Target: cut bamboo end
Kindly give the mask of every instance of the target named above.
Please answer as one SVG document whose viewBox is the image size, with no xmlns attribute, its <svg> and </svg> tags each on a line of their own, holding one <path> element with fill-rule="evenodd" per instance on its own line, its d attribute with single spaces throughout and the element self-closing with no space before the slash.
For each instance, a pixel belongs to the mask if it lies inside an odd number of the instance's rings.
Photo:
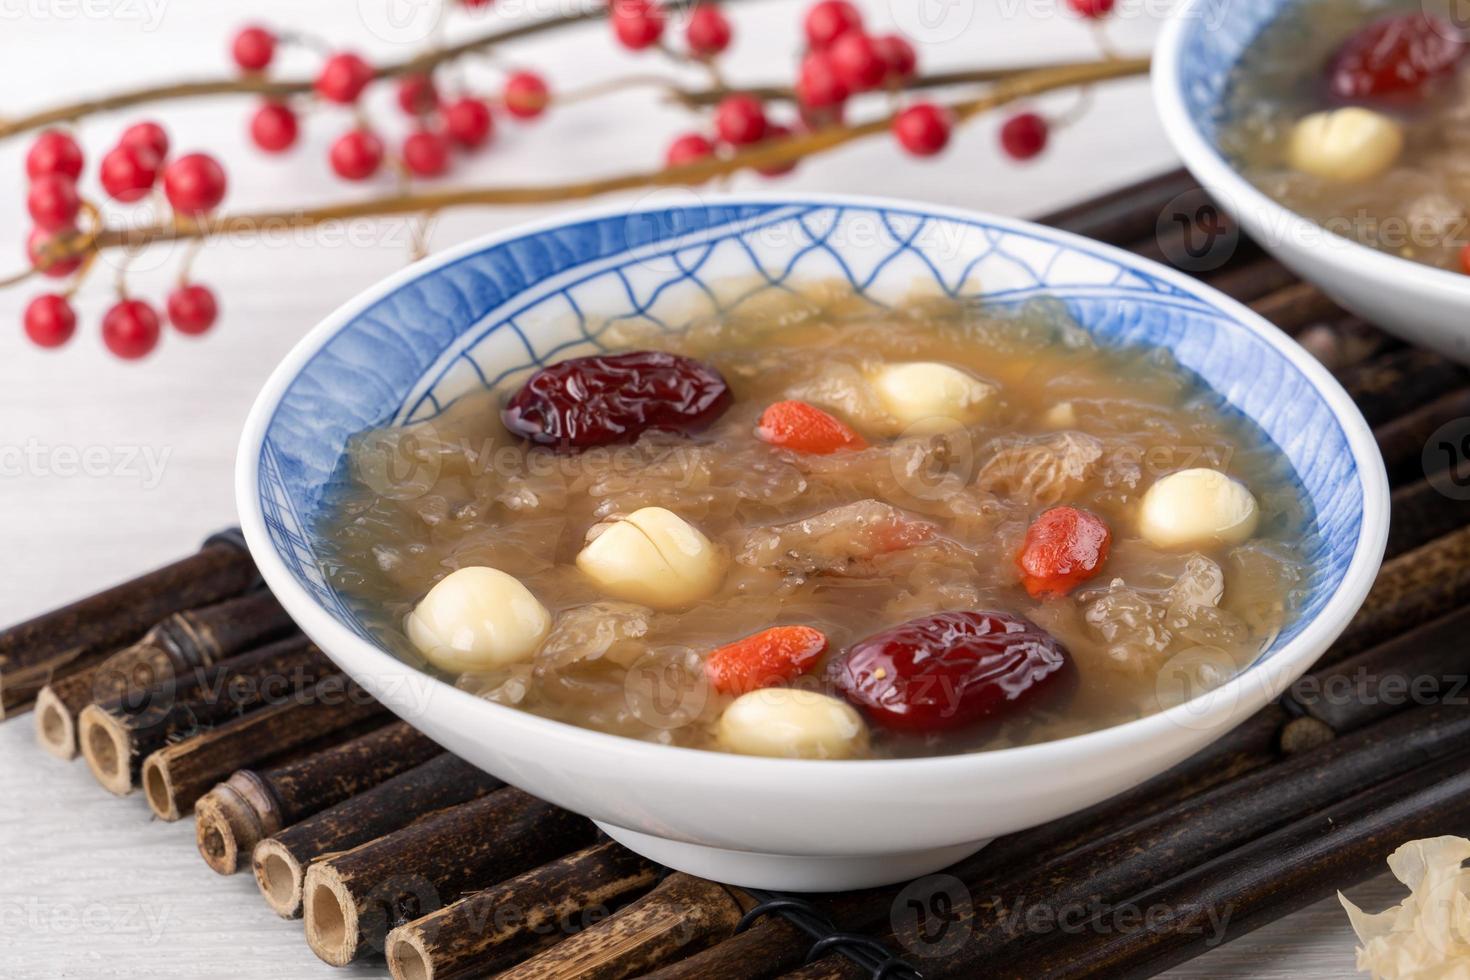
<svg viewBox="0 0 1470 980">
<path fill-rule="evenodd" d="M 423 937 L 416 934 L 407 933 L 391 935 L 387 952 L 387 963 L 393 980 L 434 980 L 436 973 L 430 952 L 425 947 Z"/>
<path fill-rule="evenodd" d="M 37 742 L 49 753 L 68 762 L 77 757 L 77 726 L 74 718 L 48 684 L 38 695 L 35 704 L 35 723 Z"/>
<path fill-rule="evenodd" d="M 196 841 L 201 855 L 210 868 L 222 875 L 235 874 L 258 842 L 281 829 L 280 813 L 273 805 L 270 791 L 254 771 L 240 770 L 195 801 Z"/>
<path fill-rule="evenodd" d="M 304 877 L 305 872 L 301 864 L 286 847 L 273 839 L 268 838 L 256 844 L 252 856 L 252 866 L 259 890 L 267 905 L 282 918 L 296 918 L 302 914 Z"/>
<path fill-rule="evenodd" d="M 179 808 L 172 779 L 167 766 L 159 759 L 159 753 L 154 753 L 144 761 L 141 776 L 142 784 L 147 802 L 154 815 L 164 821 L 173 822 L 181 819 L 183 814 Z"/>
<path fill-rule="evenodd" d="M 90 771 L 99 784 L 113 794 L 123 796 L 131 794 L 136 787 L 133 782 L 130 745 L 122 727 L 111 714 L 94 705 L 84 709 L 78 718 L 78 742 L 81 753 Z"/>
<path fill-rule="evenodd" d="M 360 926 L 357 908 L 349 890 L 336 870 L 327 865 L 315 864 L 307 870 L 303 886 L 303 910 L 307 943 L 314 953 L 327 964 L 340 967 L 348 965 L 354 958 L 360 944 Z"/>
</svg>

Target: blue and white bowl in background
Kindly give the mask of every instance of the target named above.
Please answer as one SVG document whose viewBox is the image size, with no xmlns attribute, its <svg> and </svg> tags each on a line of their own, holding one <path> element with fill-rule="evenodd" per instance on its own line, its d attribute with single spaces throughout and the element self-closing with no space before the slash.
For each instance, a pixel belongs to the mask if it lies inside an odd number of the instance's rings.
<svg viewBox="0 0 1470 980">
<path fill-rule="evenodd" d="M 346 305 L 311 332 L 271 376 L 248 419 L 239 452 L 236 489 L 245 533 L 264 577 L 299 624 L 344 670 L 443 746 L 517 786 L 596 820 L 615 839 L 674 868 L 749 886 L 820 890 L 893 882 L 944 867 L 995 837 L 1052 819 L 1120 792 L 1182 760 L 1276 697 L 1324 651 L 1360 605 L 1377 571 L 1387 535 L 1388 497 L 1383 466 L 1370 431 L 1345 393 L 1313 358 L 1246 308 L 1190 279 L 1117 249 L 1029 223 L 901 201 L 805 196 L 713 198 L 710 203 L 585 212 L 484 238 L 414 265 Z M 1301 615 L 1256 664 L 1224 686 L 1166 712 L 1082 736 L 1021 748 L 925 759 L 831 762 L 754 758 L 669 747 L 585 730 L 482 700 L 409 667 L 382 649 L 323 573 L 315 519 L 350 435 L 368 428 L 429 418 L 458 396 L 485 386 L 512 384 L 539 365 L 597 350 L 599 330 L 624 318 L 673 329 L 740 293 L 837 279 L 882 303 L 922 289 L 1007 304 L 1052 296 L 1103 343 L 1161 345 L 1276 442 L 1293 464 L 1317 517 L 1314 579 Z"/>
<path fill-rule="evenodd" d="M 1470 364 L 1470 277 L 1391 255 L 1333 233 L 1266 196 L 1236 170 L 1219 149 L 1218 130 L 1227 101 L 1231 73 L 1246 49 L 1294 0 L 1181 0 L 1161 33 L 1155 49 L 1152 72 L 1154 102 L 1170 141 L 1196 179 L 1272 255 L 1348 310 L 1411 341 Z"/>
</svg>

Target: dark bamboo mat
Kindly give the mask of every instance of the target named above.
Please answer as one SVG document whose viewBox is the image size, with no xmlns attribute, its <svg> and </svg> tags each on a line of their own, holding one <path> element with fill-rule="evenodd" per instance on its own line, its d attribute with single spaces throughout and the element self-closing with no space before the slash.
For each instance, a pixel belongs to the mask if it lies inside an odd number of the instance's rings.
<svg viewBox="0 0 1470 980">
<path fill-rule="evenodd" d="M 285 918 L 305 913 L 307 940 L 328 963 L 385 955 L 395 975 L 410 980 L 502 975 L 512 978 L 726 980 L 945 977 L 1147 977 L 1380 871 L 1388 851 L 1408 837 L 1470 828 L 1470 710 L 1447 701 L 1470 667 L 1461 639 L 1470 627 L 1470 518 L 1462 460 L 1425 453 L 1426 439 L 1470 415 L 1470 375 L 1464 367 L 1404 344 L 1346 312 L 1267 256 L 1180 170 L 1060 210 L 1041 221 L 1161 260 L 1240 299 L 1304 345 L 1340 379 L 1372 426 L 1395 488 L 1388 559 L 1363 609 L 1318 666 L 1284 697 L 1179 766 L 1122 795 L 1043 826 L 1004 837 L 942 873 L 892 888 L 803 896 L 727 887 L 657 867 L 593 833 L 590 824 L 479 773 L 368 706 L 338 719 L 310 739 L 296 710 L 276 713 L 303 744 L 276 756 L 230 740 L 250 738 L 277 708 L 253 705 L 206 731 L 171 729 L 177 710 L 101 702 L 85 709 L 115 730 L 117 741 L 82 745 L 83 755 L 112 750 L 117 794 L 136 788 L 142 760 L 125 754 L 153 747 L 180 783 L 220 782 L 198 800 L 199 849 L 208 866 L 223 874 L 256 871 L 266 901 Z M 0 634 L 0 707 L 21 712 L 48 675 L 54 707 L 74 712 L 86 699 L 106 651 L 158 634 L 190 639 L 161 666 L 245 677 L 274 655 L 317 661 L 285 639 L 284 652 L 238 651 L 249 631 L 225 613 L 259 605 L 234 597 L 255 582 L 235 538 L 214 536 L 196 556 Z M 1071 908 L 1089 909 L 1084 928 L 1035 927 L 1033 913 Z M 1123 908 L 1164 908 L 1159 920 L 1126 928 L 1110 918 Z M 156 811 L 166 820 L 187 812 L 200 788 Z M 1435 682 L 1407 703 L 1387 693 L 1426 678 Z M 1222 909 L 1232 913 L 1223 937 L 1201 926 Z M 180 701 L 193 719 L 211 708 L 194 695 Z M 69 631 L 85 634 L 85 645 L 44 642 Z"/>
</svg>

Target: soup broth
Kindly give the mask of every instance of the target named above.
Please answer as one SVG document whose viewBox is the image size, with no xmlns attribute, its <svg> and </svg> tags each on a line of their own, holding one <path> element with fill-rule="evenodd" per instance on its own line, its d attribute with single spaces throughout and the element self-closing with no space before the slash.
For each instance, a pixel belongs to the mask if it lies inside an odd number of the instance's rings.
<svg viewBox="0 0 1470 980">
<path fill-rule="evenodd" d="M 575 725 L 671 745 L 809 757 L 908 757 L 1016 746 L 1078 734 L 1147 715 L 1218 685 L 1257 658 L 1288 620 L 1307 580 L 1302 544 L 1312 525 L 1288 463 L 1276 448 L 1159 350 L 1103 348 L 1051 303 L 1007 313 L 945 299 L 919 299 L 888 309 L 833 286 L 797 294 L 772 289 L 672 334 L 640 324 L 615 324 L 600 336 L 609 351 L 656 351 L 692 358 L 728 383 L 728 396 L 690 431 L 657 430 L 590 448 L 534 444 L 506 429 L 525 377 L 462 397 L 428 423 L 366 432 L 353 439 L 321 524 L 330 546 L 330 578 L 391 650 L 486 699 Z M 942 676 L 933 725 L 868 697 L 895 669 L 882 653 L 852 677 L 863 640 L 938 613 L 969 616 L 955 628 L 974 640 L 978 612 L 995 613 L 1015 656 L 1039 656 L 977 698 L 977 674 Z M 492 568 L 516 581 L 545 609 L 546 625 L 511 661 L 464 670 L 426 662 L 407 622 L 427 593 L 456 569 Z M 707 539 L 714 569 L 699 595 L 654 607 L 602 578 L 587 541 L 660 508 Z M 837 749 L 819 739 L 796 748 L 742 742 L 729 709 L 743 689 L 714 668 L 718 659 L 743 671 L 758 661 L 772 676 L 758 687 L 815 692 L 809 703 L 861 732 Z M 1252 534 L 1168 542 L 1146 492 L 1179 471 L 1226 475 L 1224 489 L 1253 497 Z M 982 404 L 952 416 L 906 418 L 891 367 L 939 364 L 917 396 L 935 399 L 950 379 L 969 379 Z M 770 407 L 791 401 L 822 410 L 839 445 L 783 442 Z M 1109 540 L 1059 573 L 1017 563 L 1022 552 L 1047 559 L 1048 534 L 1061 534 L 1074 553 L 1091 528 Z M 1026 690 L 1047 657 L 1065 656 L 1065 677 L 1034 698 Z M 770 695 L 776 717 L 760 714 L 755 741 L 780 728 L 793 705 Z M 771 627 L 799 627 L 766 640 L 711 654 Z M 1042 639 L 1018 653 L 1026 633 L 1009 619 L 1034 625 Z M 825 649 L 795 651 L 817 633 Z M 618 562 L 633 552 L 606 547 Z"/>
<path fill-rule="evenodd" d="M 1470 272 L 1466 254 L 1470 196 L 1470 67 L 1463 31 L 1435 5 L 1386 0 L 1305 0 L 1284 5 L 1281 13 L 1247 48 L 1233 72 L 1219 132 L 1221 147 L 1241 173 L 1270 197 L 1336 234 L 1410 260 L 1460 272 Z"/>
</svg>

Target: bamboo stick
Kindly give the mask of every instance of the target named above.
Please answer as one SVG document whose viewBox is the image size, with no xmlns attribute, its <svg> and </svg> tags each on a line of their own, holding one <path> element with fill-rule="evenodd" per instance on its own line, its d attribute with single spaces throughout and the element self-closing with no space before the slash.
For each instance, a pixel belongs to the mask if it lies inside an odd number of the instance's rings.
<svg viewBox="0 0 1470 980">
<path fill-rule="evenodd" d="M 1470 526 L 1466 526 L 1392 559 L 1384 564 L 1362 607 L 1322 660 L 1324 666 L 1336 663 L 1445 612 L 1470 602 Z"/>
<path fill-rule="evenodd" d="M 1128 908 L 1157 910 L 1146 927 L 1122 930 L 1081 928 L 1031 944 L 1023 961 L 987 967 L 987 975 L 1008 980 L 1069 980 L 1105 976 L 1113 980 L 1132 980 L 1153 976 L 1222 942 L 1236 939 L 1269 922 L 1380 873 L 1389 854 L 1406 840 L 1441 834 L 1470 823 L 1470 759 L 1460 755 L 1378 785 L 1250 843 L 1194 867 L 1180 877 L 1128 898 Z M 925 977 L 973 977 L 974 965 L 951 963 L 925 972 Z"/>
<path fill-rule="evenodd" d="M 1314 323 L 1338 319 L 1344 316 L 1343 311 L 1317 287 L 1310 283 L 1297 281 L 1262 295 L 1249 304 L 1253 310 L 1287 333 L 1295 334 Z"/>
<path fill-rule="evenodd" d="M 1340 377 L 1348 371 L 1384 353 L 1395 342 L 1389 335 L 1357 318 L 1349 316 L 1329 323 L 1323 322 L 1306 324 L 1294 335 L 1297 342 L 1319 359 L 1333 374 Z"/>
<path fill-rule="evenodd" d="M 386 709 L 341 674 L 324 678 L 298 698 L 270 705 L 151 753 L 143 763 L 141 778 L 146 798 L 155 816 L 166 821 L 178 820 L 191 811 L 196 800 L 230 773 L 287 753 L 384 714 Z"/>
<path fill-rule="evenodd" d="M 1412 630 L 1331 668 L 1302 676 L 1291 688 L 1290 696 L 1307 718 L 1340 733 L 1381 720 L 1410 706 L 1432 703 L 1470 695 L 1470 649 L 1464 642 L 1470 631 L 1470 605 Z"/>
<path fill-rule="evenodd" d="M 1419 481 L 1394 489 L 1391 500 L 1391 518 L 1385 558 L 1391 559 L 1464 526 L 1470 513 L 1465 501 L 1444 493 L 1429 480 Z"/>
<path fill-rule="evenodd" d="M 28 710 L 44 685 L 101 660 L 107 654 L 135 641 L 160 620 L 173 613 L 206 605 L 243 592 L 258 583 L 258 574 L 247 552 L 234 544 L 218 540 L 189 557 L 0 632 L 0 719 Z"/>
<path fill-rule="evenodd" d="M 308 867 L 304 885 L 304 915 L 308 945 L 316 955 L 331 965 L 343 966 L 370 950 L 383 951 L 387 933 L 398 925 L 442 908 L 471 890 L 504 881 L 590 843 L 596 834 L 590 821 L 510 787 L 435 814 L 352 850 L 324 857 Z"/>
<path fill-rule="evenodd" d="M 1378 426 L 1469 382 L 1470 372 L 1442 355 L 1417 348 L 1405 348 L 1393 351 L 1345 373 L 1341 380 L 1371 426 Z"/>
<path fill-rule="evenodd" d="M 240 769 L 200 798 L 195 805 L 197 846 L 207 865 L 221 875 L 235 874 L 248 860 L 256 844 L 286 827 L 426 762 L 442 752 L 437 744 L 405 722 L 396 722 L 288 764 L 260 771 Z"/>
<path fill-rule="evenodd" d="M 1161 174 L 1052 212 L 1035 219 L 1040 223 L 1115 245 L 1123 245 L 1145 239 L 1155 233 L 1160 215 L 1171 202 L 1186 194 L 1199 192 L 1198 182 L 1185 170 L 1179 169 Z"/>
<path fill-rule="evenodd" d="M 475 800 L 503 787 L 504 783 L 457 757 L 446 753 L 301 821 L 256 844 L 251 862 L 258 886 L 268 906 L 285 919 L 301 915 L 306 867 L 328 853 L 346 851 L 395 832 L 431 813 Z"/>
<path fill-rule="evenodd" d="M 966 963 L 991 962 L 1016 941 L 1018 924 L 1103 903 L 1117 902 L 1286 825 L 1347 798 L 1364 788 L 1461 752 L 1470 737 L 1470 709 L 1462 705 L 1418 708 L 1228 784 L 1062 857 L 998 883 L 969 883 L 974 899 L 969 934 L 964 943 L 924 961 L 942 975 Z M 897 946 L 920 951 L 933 946 L 918 920 L 898 925 Z"/>
<path fill-rule="evenodd" d="M 335 666 L 303 636 L 277 642 L 206 668 L 196 668 L 166 681 L 142 697 L 125 696 L 84 708 L 78 719 L 79 741 L 86 764 L 100 785 L 117 795 L 127 795 L 137 786 L 144 758 L 170 743 L 235 718 L 270 701 L 288 698 L 338 672 Z"/>
<path fill-rule="evenodd" d="M 1438 472 L 1450 465 L 1450 458 L 1428 446 L 1431 437 L 1443 426 L 1470 418 L 1470 386 L 1452 390 L 1427 403 L 1377 426 L 1374 431 L 1391 483 L 1396 486 L 1411 482 Z M 1463 463 L 1458 445 L 1450 449 L 1458 463 Z"/>
<path fill-rule="evenodd" d="M 534 953 L 609 916 L 613 910 L 654 884 L 662 871 L 657 865 L 617 844 L 607 840 L 536 868 L 498 885 L 469 894 L 442 909 L 397 928 L 388 935 L 386 954 L 394 980 L 455 980 L 492 975 L 513 966 Z"/>
<path fill-rule="evenodd" d="M 37 739 L 46 750 L 65 760 L 78 755 L 76 716 L 89 704 L 145 692 L 195 667 L 208 666 L 239 653 L 294 633 L 295 625 L 270 592 L 264 589 L 199 609 L 172 614 L 155 625 L 142 639 L 91 667 L 82 669 L 43 688 L 36 699 Z"/>
<path fill-rule="evenodd" d="M 699 951 L 732 935 L 743 914 L 755 903 L 745 892 L 675 871 L 663 880 L 655 889 L 606 920 L 559 943 L 499 975 L 498 980 L 617 980 L 627 977 L 640 976 L 669 961 Z"/>
<path fill-rule="evenodd" d="M 795 925 L 778 915 L 765 915 L 746 929 L 714 945 L 645 974 L 641 980 L 768 980 L 800 966 L 813 945 L 813 940 Z"/>
</svg>

